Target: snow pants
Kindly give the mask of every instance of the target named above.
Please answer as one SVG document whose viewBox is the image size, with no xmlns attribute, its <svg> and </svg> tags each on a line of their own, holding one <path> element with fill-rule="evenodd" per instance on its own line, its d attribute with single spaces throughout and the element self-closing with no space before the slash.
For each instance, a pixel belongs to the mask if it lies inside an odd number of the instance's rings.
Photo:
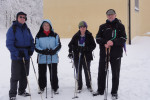
<svg viewBox="0 0 150 100">
<path fill-rule="evenodd" d="M 112 85 L 111 94 L 116 94 L 118 90 L 119 84 L 120 69 L 121 63 L 121 57 L 116 58 L 112 57 L 110 57 L 110 62 L 112 74 Z M 104 93 L 105 88 L 106 78 L 107 71 L 105 70 L 106 66 L 106 63 L 105 58 L 100 58 L 99 64 L 98 77 L 98 90 L 97 91 L 101 92 L 99 93 Z"/>
<path fill-rule="evenodd" d="M 51 64 L 48 64 L 48 67 L 47 64 L 38 64 L 38 70 L 39 76 L 38 80 L 40 89 L 44 89 L 46 87 L 47 83 L 47 68 L 49 68 L 50 76 L 50 82 L 53 90 L 55 91 L 59 88 L 58 83 L 57 68 L 57 63 L 52 63 L 52 67 Z"/>
<path fill-rule="evenodd" d="M 91 88 L 91 83 L 90 85 L 91 78 L 90 65 L 91 61 L 86 61 L 83 56 L 82 58 L 81 56 L 80 63 L 79 60 L 75 60 L 74 62 L 76 70 L 76 72 L 78 83 L 78 90 L 81 90 L 83 85 L 82 78 L 82 68 L 83 66 L 85 76 L 86 84 L 87 88 Z"/>
<path fill-rule="evenodd" d="M 25 60 L 25 65 L 22 60 L 12 60 L 11 65 L 11 71 L 10 86 L 9 97 L 16 97 L 17 93 L 17 85 L 19 81 L 19 85 L 18 92 L 22 92 L 21 93 L 25 92 L 25 90 L 27 86 L 27 81 L 26 74 L 28 77 L 29 73 L 29 68 L 30 62 L 29 60 Z"/>
</svg>

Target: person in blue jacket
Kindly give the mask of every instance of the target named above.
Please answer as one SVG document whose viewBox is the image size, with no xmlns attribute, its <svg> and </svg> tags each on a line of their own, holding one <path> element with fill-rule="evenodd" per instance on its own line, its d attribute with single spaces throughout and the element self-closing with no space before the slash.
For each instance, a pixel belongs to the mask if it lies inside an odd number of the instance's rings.
<svg viewBox="0 0 150 100">
<path fill-rule="evenodd" d="M 38 80 L 40 89 L 38 92 L 39 94 L 43 93 L 45 88 L 47 84 L 47 74 L 46 76 L 47 69 L 47 65 L 48 65 L 50 73 L 50 80 L 52 88 L 54 93 L 56 94 L 60 93 L 58 91 L 59 86 L 58 85 L 57 66 L 58 62 L 58 53 L 61 47 L 61 44 L 60 39 L 57 33 L 54 32 L 52 25 L 50 21 L 50 20 L 47 19 L 43 21 L 40 28 L 38 33 L 37 34 L 35 38 L 35 50 L 38 54 L 38 72 L 39 76 Z"/>
<path fill-rule="evenodd" d="M 9 94 L 10 100 L 16 100 L 17 89 L 17 85 L 19 81 L 18 95 L 29 96 L 31 95 L 25 91 L 25 90 L 27 86 L 27 78 L 26 78 L 29 74 L 29 69 L 30 59 L 30 55 L 31 57 L 34 51 L 34 40 L 30 31 L 26 23 L 25 23 L 27 20 L 27 15 L 23 12 L 18 12 L 16 17 L 16 21 L 14 21 L 12 25 L 8 30 L 6 38 L 6 45 L 9 51 L 10 51 L 11 59 L 11 72 L 10 85 L 10 89 Z M 23 60 L 24 58 L 24 62 Z"/>
</svg>

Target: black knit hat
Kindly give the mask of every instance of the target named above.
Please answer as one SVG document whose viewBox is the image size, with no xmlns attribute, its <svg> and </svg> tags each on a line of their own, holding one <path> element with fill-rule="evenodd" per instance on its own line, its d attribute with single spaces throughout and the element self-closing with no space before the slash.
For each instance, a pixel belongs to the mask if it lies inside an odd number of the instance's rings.
<svg viewBox="0 0 150 100">
<path fill-rule="evenodd" d="M 23 12 L 18 12 L 16 16 L 16 20 L 18 20 L 18 16 L 21 15 L 25 15 L 26 19 L 25 17 L 25 21 L 27 21 L 27 14 Z"/>
</svg>

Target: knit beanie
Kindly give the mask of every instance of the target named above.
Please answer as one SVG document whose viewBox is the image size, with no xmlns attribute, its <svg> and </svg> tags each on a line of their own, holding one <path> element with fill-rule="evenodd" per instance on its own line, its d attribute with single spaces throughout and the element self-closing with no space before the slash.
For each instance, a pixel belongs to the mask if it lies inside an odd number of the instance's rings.
<svg viewBox="0 0 150 100">
<path fill-rule="evenodd" d="M 87 28 L 88 27 L 86 22 L 85 21 L 81 21 L 78 26 L 79 28 L 82 27 L 86 27 Z"/>
</svg>

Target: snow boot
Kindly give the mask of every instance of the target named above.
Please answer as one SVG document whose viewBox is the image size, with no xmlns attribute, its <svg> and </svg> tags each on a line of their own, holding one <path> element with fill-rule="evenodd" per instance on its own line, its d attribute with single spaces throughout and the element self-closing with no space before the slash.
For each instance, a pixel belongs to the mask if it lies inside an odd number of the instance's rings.
<svg viewBox="0 0 150 100">
<path fill-rule="evenodd" d="M 92 88 L 87 88 L 89 92 L 93 92 Z"/>
<path fill-rule="evenodd" d="M 18 92 L 18 95 L 26 97 L 27 96 L 31 96 L 31 94 L 26 92 L 27 91 L 23 92 Z"/>
<path fill-rule="evenodd" d="M 16 100 L 16 97 L 10 97 L 10 99 L 8 100 Z"/>
<path fill-rule="evenodd" d="M 97 92 L 93 93 L 93 96 L 102 95 L 105 93 L 103 92 L 95 91 Z"/>
<path fill-rule="evenodd" d="M 112 100 L 117 100 L 118 98 L 118 94 L 112 94 Z"/>
<path fill-rule="evenodd" d="M 38 92 L 38 94 L 42 94 L 44 91 L 44 89 L 40 89 Z"/>
<path fill-rule="evenodd" d="M 54 94 L 59 94 L 59 90 L 58 89 L 54 91 Z"/>
<path fill-rule="evenodd" d="M 75 92 L 77 93 L 81 93 L 82 90 L 79 90 L 79 89 Z"/>
</svg>

